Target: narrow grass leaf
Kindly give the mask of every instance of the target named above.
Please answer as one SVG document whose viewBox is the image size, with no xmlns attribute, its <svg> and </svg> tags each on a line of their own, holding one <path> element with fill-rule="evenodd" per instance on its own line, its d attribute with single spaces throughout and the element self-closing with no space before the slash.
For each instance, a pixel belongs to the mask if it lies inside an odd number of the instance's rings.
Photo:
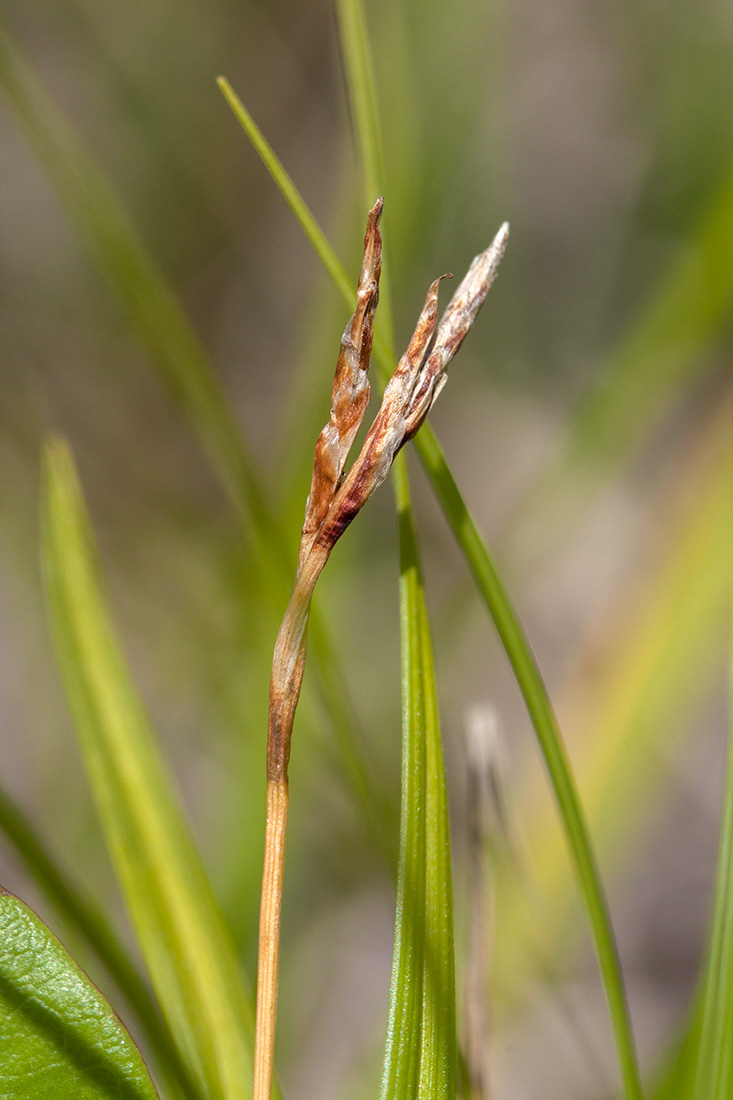
<svg viewBox="0 0 733 1100">
<path fill-rule="evenodd" d="M 269 144 L 244 105 L 234 92 L 229 82 L 223 77 L 217 77 L 217 83 L 235 116 L 241 125 L 266 168 L 274 180 L 328 274 L 346 301 L 353 307 L 354 285 L 336 258 L 305 203 Z"/>
<path fill-rule="evenodd" d="M 3 1100 L 41 1100 L 46 1097 L 60 1100 L 156 1100 L 157 1093 L 137 1046 L 114 1011 L 48 928 L 27 905 L 0 887 L 0 1059 Z"/>
<path fill-rule="evenodd" d="M 365 13 L 361 0 L 336 0 L 339 33 L 358 147 L 361 159 L 365 208 L 369 208 L 384 189 L 386 178 L 378 101 Z M 389 266 L 383 257 L 380 304 L 377 322 L 388 346 L 394 345 L 394 329 Z M 385 223 L 389 224 L 389 208 Z"/>
<path fill-rule="evenodd" d="M 242 984 L 238 962 L 196 848 L 179 806 L 147 716 L 133 685 L 107 615 L 101 591 L 92 533 L 70 453 L 62 442 L 51 443 L 46 455 L 43 546 L 46 582 L 57 651 L 87 770 L 107 841 L 157 996 L 173 1033 L 210 1100 L 247 1100 L 250 1094 L 252 1063 L 252 1012 Z"/>
<path fill-rule="evenodd" d="M 669 528 L 656 565 L 629 607 L 619 609 L 607 646 L 594 650 L 594 681 L 592 690 L 581 687 L 566 700 L 576 731 L 593 730 L 593 737 L 578 747 L 576 766 L 597 850 L 611 873 L 638 832 L 664 778 L 659 755 L 674 752 L 678 739 L 709 698 L 720 675 L 726 624 L 726 596 L 730 586 L 730 456 L 730 410 L 723 408 L 704 432 L 704 442 L 684 457 L 685 478 L 674 483 L 675 500 L 687 501 Z M 565 847 L 552 823 L 552 807 L 536 799 L 534 790 L 526 791 L 526 837 L 538 890 L 547 902 L 542 935 L 550 950 L 556 949 L 569 927 L 573 901 Z M 532 964 L 529 955 L 512 930 L 514 890 L 509 890 L 504 901 L 497 956 L 508 990 Z M 661 513 L 668 521 L 670 502 L 662 502 Z M 618 805 L 624 805 L 623 819 L 619 820 Z"/>
<path fill-rule="evenodd" d="M 694 1089 L 700 1034 L 700 999 L 698 998 L 692 1009 L 688 1023 L 677 1036 L 666 1053 L 654 1079 L 648 1089 L 649 1100 L 691 1100 Z"/>
<path fill-rule="evenodd" d="M 627 1100 L 637 1100 L 641 1095 L 638 1070 L 621 971 L 607 904 L 593 854 L 589 833 L 553 710 L 539 670 L 517 615 L 499 578 L 487 547 L 462 497 L 433 431 L 427 422 L 415 437 L 415 447 L 498 633 L 521 691 L 546 763 L 588 914 L 612 1021 Z M 383 382 L 390 376 L 395 361 L 384 343 L 375 338 L 375 355 Z M 329 253 L 329 270 L 341 265 L 309 211 L 306 219 L 311 232 L 317 232 L 320 240 L 319 255 Z M 301 197 L 301 207 L 292 211 L 300 222 L 304 205 Z M 286 198 L 280 179 L 272 176 Z"/>
<path fill-rule="evenodd" d="M 424 592 L 421 581 L 417 592 L 423 678 L 423 696 L 425 719 L 426 784 L 425 801 L 426 833 L 426 897 L 421 1060 L 418 1097 L 422 1100 L 453 1100 L 456 1094 L 457 1052 L 454 924 L 450 831 L 447 793 L 439 719 L 432 643 Z"/>
<path fill-rule="evenodd" d="M 452 875 L 449 823 L 432 645 L 405 457 L 393 469 L 393 484 L 398 518 L 400 553 L 400 611 L 403 699 L 403 801 L 400 862 L 394 960 L 401 983 L 391 998 L 383 1081 L 383 1091 L 392 1076 L 409 1097 L 415 1095 L 420 1100 L 454 1100 L 456 1087 L 456 1034 Z M 385 176 L 380 122 L 365 12 L 361 0 L 337 0 L 338 23 L 367 197 L 381 192 Z M 393 326 L 388 275 L 383 256 L 381 295 L 381 323 L 387 346 L 393 345 Z M 417 969 L 422 951 L 422 985 L 416 972 L 409 975 L 415 986 L 407 990 L 404 971 L 400 976 L 397 947 L 412 935 L 418 948 L 404 967 Z M 405 890 L 413 873 L 418 877 L 415 893 L 424 910 L 413 910 L 417 928 L 410 933 L 405 915 Z M 390 1028 L 401 1015 L 403 1024 L 395 1060 L 391 1057 Z M 414 1086 L 414 1056 L 420 1050 L 415 1091 Z M 411 1001 L 420 991 L 422 1002 L 418 1013 Z M 410 857 L 423 859 L 423 866 L 414 866 Z M 419 768 L 420 775 L 405 773 Z"/>
<path fill-rule="evenodd" d="M 364 9 L 359 0 L 336 0 L 339 32 L 350 99 L 351 112 L 355 125 L 357 144 L 361 156 L 364 187 L 366 201 L 383 186 L 385 171 L 376 87 Z"/>
<path fill-rule="evenodd" d="M 456 1056 L 455 979 L 452 877 L 449 820 L 431 641 L 415 530 L 413 525 L 405 464 L 402 458 L 394 471 L 400 539 L 400 609 L 403 715 L 402 800 L 395 939 L 385 1055 L 380 1096 L 384 1100 L 454 1100 L 456 1088 Z"/>
<path fill-rule="evenodd" d="M 191 1100 L 202 1100 L 200 1095 L 167 1028 L 161 1018 L 148 986 L 101 909 L 77 882 L 72 881 L 60 866 L 58 858 L 52 855 L 33 826 L 6 792 L 0 790 L 0 826 L 32 879 L 41 890 L 67 925 L 79 935 L 106 970 L 134 1013 L 164 1073 Z"/>
<path fill-rule="evenodd" d="M 393 467 L 400 535 L 400 624 L 402 679 L 402 788 L 395 938 L 385 1053 L 379 1100 L 416 1100 L 420 1075 L 426 916 L 426 753 L 424 667 L 419 606 L 421 582 L 416 543 L 412 522 L 404 456 L 398 456 Z"/>
<path fill-rule="evenodd" d="M 702 996 L 697 1064 L 694 1089 L 694 1100 L 726 1100 L 733 1095 L 733 646 L 731 650 L 729 728 L 725 787 L 720 839 L 720 848 L 711 939 Z"/>
<path fill-rule="evenodd" d="M 633 1038 L 618 954 L 607 904 L 588 829 L 565 748 L 545 685 L 520 621 L 494 565 L 487 548 L 470 514 L 434 437 L 424 437 L 420 450 L 437 496 L 460 545 L 479 591 L 489 611 L 521 692 L 544 758 L 588 915 L 615 1036 L 619 1063 L 627 1100 L 639 1100 L 642 1094 Z"/>
</svg>

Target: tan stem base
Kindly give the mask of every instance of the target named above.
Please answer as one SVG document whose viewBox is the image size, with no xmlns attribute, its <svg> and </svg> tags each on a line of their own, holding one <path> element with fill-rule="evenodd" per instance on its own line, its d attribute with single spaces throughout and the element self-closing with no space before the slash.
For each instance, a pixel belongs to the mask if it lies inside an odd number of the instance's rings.
<svg viewBox="0 0 733 1100">
<path fill-rule="evenodd" d="M 277 1003 L 280 929 L 284 859 L 289 797 L 287 780 L 271 780 L 267 783 L 266 831 L 260 915 L 254 1065 L 253 1100 L 271 1100 Z"/>
</svg>

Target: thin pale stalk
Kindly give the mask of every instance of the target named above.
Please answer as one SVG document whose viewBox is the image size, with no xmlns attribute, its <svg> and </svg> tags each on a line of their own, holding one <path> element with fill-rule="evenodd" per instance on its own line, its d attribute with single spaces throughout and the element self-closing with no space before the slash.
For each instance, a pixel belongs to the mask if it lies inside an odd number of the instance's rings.
<svg viewBox="0 0 733 1100">
<path fill-rule="evenodd" d="M 279 964 L 279 947 L 286 833 L 289 803 L 288 783 L 286 779 L 269 780 L 267 786 L 266 832 L 260 917 L 254 1061 L 253 1100 L 270 1100 L 273 1075 Z"/>
<path fill-rule="evenodd" d="M 279 966 L 279 949 L 284 865 L 289 801 L 289 791 L 287 774 L 294 717 L 301 690 L 306 650 L 306 633 L 313 589 L 328 555 L 322 548 L 314 547 L 304 562 L 278 634 L 273 658 L 268 723 L 266 819 L 259 931 L 253 1089 L 253 1100 L 270 1100 L 273 1076 Z"/>
</svg>

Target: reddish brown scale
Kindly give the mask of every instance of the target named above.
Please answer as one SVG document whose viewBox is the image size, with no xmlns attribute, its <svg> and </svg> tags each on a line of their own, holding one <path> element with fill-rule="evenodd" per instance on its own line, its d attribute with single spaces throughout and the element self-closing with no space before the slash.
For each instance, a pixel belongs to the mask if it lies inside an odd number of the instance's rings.
<svg viewBox="0 0 733 1100">
<path fill-rule="evenodd" d="M 369 403 L 370 388 L 367 376 L 373 340 L 374 317 L 378 301 L 378 292 L 381 269 L 381 236 L 378 225 L 384 203 L 381 197 L 369 213 L 364 242 L 363 258 L 357 293 L 357 307 L 342 337 L 333 386 L 330 418 L 316 442 L 312 480 L 303 527 L 299 563 L 301 568 L 316 535 L 324 520 L 342 476 L 346 460 Z"/>
<path fill-rule="evenodd" d="M 370 468 L 366 465 L 351 471 L 348 478 L 337 497 L 337 506 L 330 510 L 317 536 L 318 545 L 330 551 L 363 506 L 370 493 L 369 486 Z"/>
</svg>

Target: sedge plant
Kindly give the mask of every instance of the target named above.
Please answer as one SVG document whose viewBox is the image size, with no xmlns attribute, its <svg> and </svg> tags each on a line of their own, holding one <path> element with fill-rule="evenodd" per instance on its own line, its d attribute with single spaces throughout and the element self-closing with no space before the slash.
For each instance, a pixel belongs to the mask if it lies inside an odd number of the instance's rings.
<svg viewBox="0 0 733 1100">
<path fill-rule="evenodd" d="M 257 1014 L 253 1100 L 270 1100 L 273 1070 L 282 888 L 288 804 L 288 769 L 293 723 L 304 671 L 307 624 L 313 590 L 335 544 L 375 490 L 384 482 L 400 449 L 418 432 L 445 382 L 447 368 L 473 324 L 495 276 L 506 245 L 508 228 L 505 223 L 488 249 L 476 257 L 438 324 L 438 279 L 432 284 L 412 338 L 386 387 L 381 406 L 354 463 L 346 474 L 345 464 L 368 405 L 370 389 L 368 377 L 382 263 L 382 244 L 379 224 L 383 203 L 381 198 L 369 212 L 357 296 L 357 307 L 343 334 L 333 387 L 330 419 L 318 438 L 300 548 L 296 583 L 277 638 L 271 676 L 267 757 L 267 813 L 257 983 Z"/>
<path fill-rule="evenodd" d="M 144 975 L 99 908 L 66 872 L 11 798 L 0 791 L 0 826 L 52 903 L 117 983 L 156 1067 L 155 1083 L 127 1029 L 56 938 L 20 899 L 0 893 L 0 1074 L 8 1100 L 185 1097 L 189 1100 L 266 1100 L 280 1093 L 272 1072 L 290 740 L 303 671 L 306 633 L 314 585 L 337 539 L 392 468 L 399 525 L 401 658 L 403 705 L 402 797 L 394 954 L 380 1100 L 485 1100 L 485 1028 L 459 1053 L 456 1016 L 449 829 L 431 638 L 403 445 L 411 437 L 509 659 L 543 753 L 591 926 L 616 1040 L 622 1085 L 627 1100 L 639 1100 L 641 1085 L 618 956 L 588 827 L 547 691 L 516 612 L 429 424 L 424 424 L 451 358 L 474 320 L 507 241 L 505 228 L 474 264 L 439 322 L 435 282 L 407 351 L 394 367 L 390 293 L 382 278 L 382 334 L 373 334 L 381 265 L 380 200 L 369 214 L 355 312 L 341 340 L 330 419 L 317 444 L 295 585 L 278 637 L 272 669 L 267 760 L 267 821 L 255 1021 L 252 991 L 240 974 L 239 955 L 184 815 L 159 742 L 126 664 L 107 605 L 90 522 L 69 446 L 55 439 L 45 450 L 42 559 L 57 654 L 99 817 L 143 959 Z M 134 332 L 197 434 L 248 535 L 252 559 L 279 609 L 286 605 L 289 583 L 287 538 L 205 352 L 105 178 L 4 34 L 0 31 L 0 80 L 13 109 Z M 692 363 L 690 352 L 719 329 L 730 309 L 730 266 L 717 261 L 727 253 L 733 211 L 729 182 L 716 197 L 688 260 L 668 278 L 622 349 L 610 401 L 590 401 L 571 435 L 569 451 L 601 452 L 600 466 L 639 439 L 659 400 Z M 733 793 L 729 762 L 713 928 L 706 965 L 689 1026 L 657 1095 L 665 1100 L 726 1100 L 733 1088 L 730 1016 L 733 989 L 731 832 Z M 339 0 L 336 11 L 368 202 L 385 191 L 380 119 L 364 10 L 359 0 Z M 309 623 L 312 664 L 355 802 L 378 819 L 368 759 L 329 634 L 315 606 Z M 280 162 L 226 81 L 219 84 L 350 310 L 354 304 L 351 280 Z M 367 370 L 371 351 L 386 391 L 381 408 L 350 471 L 345 465 L 368 402 Z M 712 603 L 726 584 L 726 567 L 705 571 L 708 559 L 721 563 L 720 498 L 717 476 L 710 552 L 695 573 L 713 580 Z M 685 311 L 700 278 L 708 290 L 709 307 L 695 317 Z M 684 363 L 664 345 L 675 323 L 685 332 Z M 656 390 L 639 369 L 659 351 Z M 624 415 L 629 392 L 634 392 L 634 418 Z M 565 475 L 562 461 L 541 488 Z"/>
</svg>

